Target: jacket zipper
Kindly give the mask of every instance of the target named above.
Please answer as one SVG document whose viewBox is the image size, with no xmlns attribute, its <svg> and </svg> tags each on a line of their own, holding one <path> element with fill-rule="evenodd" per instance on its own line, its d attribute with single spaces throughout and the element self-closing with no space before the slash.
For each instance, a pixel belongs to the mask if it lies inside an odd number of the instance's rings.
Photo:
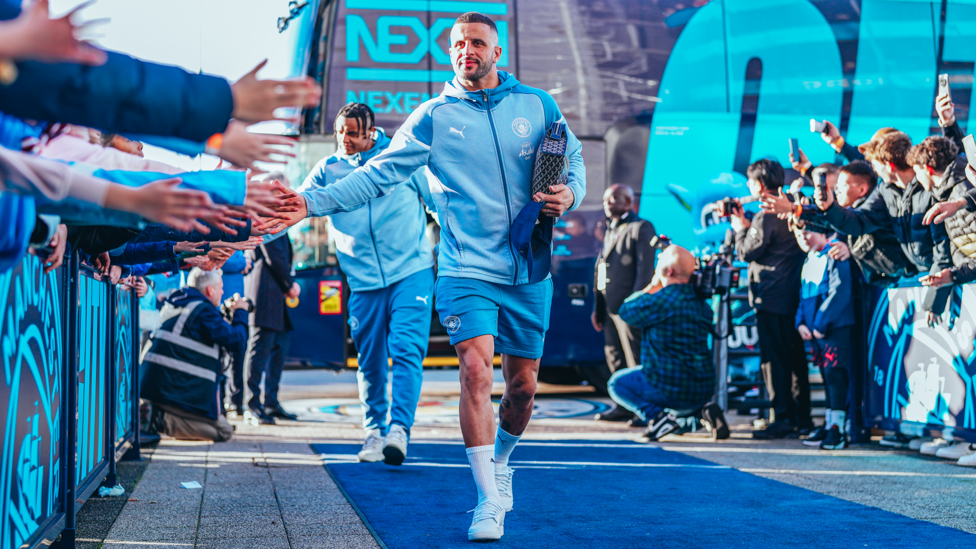
<svg viewBox="0 0 976 549">
<path fill-rule="evenodd" d="M 384 289 L 386 286 L 385 273 L 384 273 L 375 240 L 375 236 L 373 231 L 372 218 L 372 203 L 371 200 L 368 204 L 368 222 L 372 248 L 374 253 Z"/>
<path fill-rule="evenodd" d="M 487 90 L 482 90 L 485 103 L 486 111 L 494 142 L 496 155 L 498 162 L 503 184 L 506 203 L 506 212 L 508 220 L 508 225 L 511 229 L 512 223 L 511 210 L 508 185 L 503 162 L 500 151 L 500 147 L 491 111 Z M 514 266 L 513 285 L 517 284 L 519 269 L 519 265 L 517 256 L 512 248 L 511 235 L 509 237 L 509 249 L 512 256 Z"/>
</svg>

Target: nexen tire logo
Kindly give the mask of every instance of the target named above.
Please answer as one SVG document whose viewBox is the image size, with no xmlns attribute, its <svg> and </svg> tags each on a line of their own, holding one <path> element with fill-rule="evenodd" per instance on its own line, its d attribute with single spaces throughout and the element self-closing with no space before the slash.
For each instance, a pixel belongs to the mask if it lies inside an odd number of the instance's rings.
<svg viewBox="0 0 976 549">
<path fill-rule="evenodd" d="M 369 64 L 374 63 L 411 65 L 416 66 L 430 53 L 435 64 L 443 66 L 440 70 L 346 67 L 346 80 L 359 80 L 406 82 L 433 82 L 449 80 L 454 77 L 449 54 L 436 40 L 453 26 L 456 17 L 441 17 L 434 20 L 429 28 L 425 24 L 427 17 L 400 15 L 383 15 L 376 18 L 372 29 L 366 18 L 380 10 L 388 12 L 459 13 L 478 11 L 494 17 L 503 51 L 498 66 L 503 68 L 509 66 L 509 22 L 504 19 L 509 13 L 508 2 L 425 1 L 421 2 L 398 0 L 345 0 L 345 10 L 357 10 L 361 14 L 347 12 L 345 16 L 346 61 L 350 64 Z M 402 46 L 416 41 L 416 45 L 408 52 L 402 51 Z M 369 59 L 361 61 L 361 51 L 364 46 Z M 401 46 L 401 51 L 392 51 L 392 46 Z"/>
</svg>

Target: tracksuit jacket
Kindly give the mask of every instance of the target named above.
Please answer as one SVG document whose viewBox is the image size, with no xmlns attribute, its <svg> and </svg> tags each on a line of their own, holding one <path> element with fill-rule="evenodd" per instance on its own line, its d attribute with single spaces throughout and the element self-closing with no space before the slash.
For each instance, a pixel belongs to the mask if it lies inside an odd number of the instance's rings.
<svg viewBox="0 0 976 549">
<path fill-rule="evenodd" d="M 817 251 L 811 250 L 804 262 L 801 274 L 800 302 L 796 312 L 795 327 L 804 325 L 812 331 L 816 330 L 827 337 L 836 329 L 854 325 L 854 312 L 851 300 L 852 285 L 850 265 L 848 261 L 837 261 L 827 254 L 830 248 L 829 244 L 822 249 Z"/>
<path fill-rule="evenodd" d="M 333 226 L 338 257 L 351 289 L 357 292 L 369 291 L 387 287 L 415 273 L 433 267 L 433 255 L 430 242 L 425 233 L 426 225 L 424 203 L 432 205 L 428 184 L 422 170 L 418 170 L 400 185 L 395 186 L 385 195 L 371 200 L 362 208 L 352 211 L 332 214 L 330 218 Z M 382 128 L 378 128 L 374 146 L 368 151 L 348 156 L 337 153 L 319 162 L 305 180 L 300 191 L 324 188 L 341 179 L 380 154 L 390 146 L 391 140 Z"/>
<path fill-rule="evenodd" d="M 499 87 L 473 92 L 466 91 L 456 80 L 447 82 L 441 95 L 424 103 L 412 113 L 396 133 L 387 149 L 335 184 L 303 193 L 310 216 L 323 216 L 355 210 L 374 198 L 388 194 L 422 168 L 442 227 L 438 255 L 438 276 L 473 278 L 501 284 L 513 285 L 528 283 L 528 264 L 513 247 L 510 230 L 513 222 L 523 207 L 531 201 L 531 185 L 536 149 L 550 124 L 564 120 L 556 104 L 546 92 L 522 85 L 512 75 L 499 71 Z M 585 195 L 585 173 L 579 140 L 568 131 L 569 187 L 576 196 L 571 210 L 579 206 Z"/>
</svg>

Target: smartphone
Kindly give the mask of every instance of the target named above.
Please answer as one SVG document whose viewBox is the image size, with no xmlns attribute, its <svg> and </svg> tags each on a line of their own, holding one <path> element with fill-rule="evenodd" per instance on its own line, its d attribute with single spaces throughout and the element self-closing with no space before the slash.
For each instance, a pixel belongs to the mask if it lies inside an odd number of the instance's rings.
<svg viewBox="0 0 976 549">
<path fill-rule="evenodd" d="M 817 176 L 817 187 L 820 189 L 821 197 L 826 198 L 828 192 L 827 181 L 827 175 L 825 171 L 820 171 Z"/>
<path fill-rule="evenodd" d="M 938 95 L 949 95 L 951 100 L 949 84 L 949 74 L 938 74 L 938 84 L 939 86 L 938 91 Z"/>
<path fill-rule="evenodd" d="M 800 153 L 798 144 L 798 140 L 795 138 L 789 138 L 789 142 L 790 152 L 792 156 L 794 162 L 800 162 Z"/>
<path fill-rule="evenodd" d="M 962 141 L 969 165 L 976 171 L 976 142 L 973 135 L 969 134 L 962 139 Z"/>
<path fill-rule="evenodd" d="M 810 131 L 814 133 L 825 133 L 827 128 L 826 121 L 818 121 L 814 119 L 810 119 Z"/>
</svg>

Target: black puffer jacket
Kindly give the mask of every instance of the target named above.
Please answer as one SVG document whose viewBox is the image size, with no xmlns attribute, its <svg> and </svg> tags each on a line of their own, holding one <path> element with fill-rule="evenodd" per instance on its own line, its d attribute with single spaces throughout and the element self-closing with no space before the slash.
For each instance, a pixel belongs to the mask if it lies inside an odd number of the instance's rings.
<svg viewBox="0 0 976 549">
<path fill-rule="evenodd" d="M 967 207 L 962 209 L 945 221 L 945 227 L 952 244 L 952 258 L 955 266 L 959 266 L 969 262 L 971 258 L 976 257 L 976 208 L 973 208 L 967 196 L 975 192 L 965 175 L 966 159 L 958 156 L 954 163 L 947 168 L 944 179 L 943 184 L 933 190 L 934 196 L 938 202 L 951 201 L 963 198 L 967 200 Z"/>
</svg>

